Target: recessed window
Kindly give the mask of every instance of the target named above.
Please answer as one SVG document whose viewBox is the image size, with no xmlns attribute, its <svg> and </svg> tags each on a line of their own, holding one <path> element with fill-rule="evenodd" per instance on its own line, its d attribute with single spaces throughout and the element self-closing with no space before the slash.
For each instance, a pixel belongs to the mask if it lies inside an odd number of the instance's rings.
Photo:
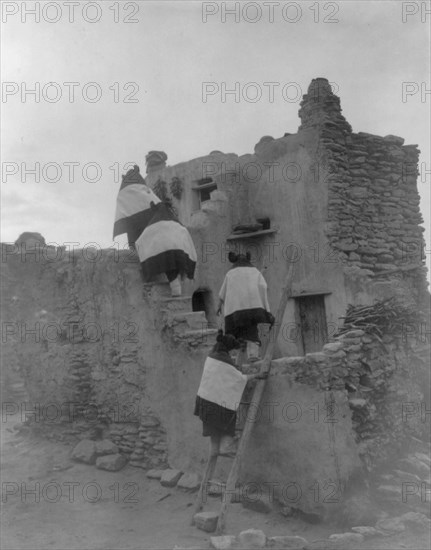
<svg viewBox="0 0 431 550">
<path fill-rule="evenodd" d="M 261 230 L 269 230 L 271 227 L 271 223 L 270 218 L 258 218 L 260 219 L 256 219 L 257 223 L 260 223 L 262 226 Z"/>
<path fill-rule="evenodd" d="M 196 181 L 196 185 L 193 188 L 196 198 L 197 196 L 197 201 L 195 201 L 196 208 L 200 209 L 202 203 L 210 200 L 210 196 L 211 192 L 217 189 L 217 183 L 212 180 L 212 178 L 203 178 Z"/>
</svg>

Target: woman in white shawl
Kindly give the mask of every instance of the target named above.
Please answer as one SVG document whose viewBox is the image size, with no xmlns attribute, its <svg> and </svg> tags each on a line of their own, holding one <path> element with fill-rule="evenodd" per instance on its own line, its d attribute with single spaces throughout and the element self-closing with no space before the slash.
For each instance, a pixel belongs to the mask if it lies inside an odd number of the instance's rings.
<svg viewBox="0 0 431 550">
<path fill-rule="evenodd" d="M 234 438 L 237 412 L 244 389 L 248 381 L 254 379 L 265 379 L 268 374 L 260 374 L 246 375 L 241 373 L 235 365 L 229 353 L 232 349 L 237 349 L 240 344 L 232 335 L 224 335 L 222 330 L 218 331 L 216 343 L 205 361 L 204 369 L 196 398 L 194 414 L 202 420 L 203 426 L 203 437 L 211 437 L 211 455 L 232 456 L 236 451 Z"/>
<path fill-rule="evenodd" d="M 259 356 L 259 347 L 261 343 L 259 337 L 258 324 L 265 323 L 273 325 L 274 318 L 270 311 L 267 294 L 267 284 L 261 272 L 250 263 L 250 253 L 237 255 L 230 251 L 228 256 L 229 260 L 233 265 L 226 275 L 219 293 L 219 303 L 217 312 L 218 316 L 224 306 L 225 334 L 231 334 L 237 339 L 247 341 L 247 352 L 249 360 L 257 360 Z"/>
</svg>

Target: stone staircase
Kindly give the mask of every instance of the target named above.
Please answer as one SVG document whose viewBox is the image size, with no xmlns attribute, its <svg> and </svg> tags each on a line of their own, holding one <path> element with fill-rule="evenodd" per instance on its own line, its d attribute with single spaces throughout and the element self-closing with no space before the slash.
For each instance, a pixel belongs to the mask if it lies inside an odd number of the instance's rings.
<svg viewBox="0 0 431 550">
<path fill-rule="evenodd" d="M 171 331 L 174 342 L 179 343 L 184 343 L 191 347 L 213 347 L 218 329 L 208 327 L 208 323 L 204 311 L 192 311 L 192 297 L 188 294 L 178 297 L 172 297 L 171 294 L 169 283 L 162 281 L 157 281 L 153 283 L 148 283 L 143 286 L 146 292 L 156 316 L 156 322 L 162 330 L 167 329 Z M 183 287 L 188 287 L 186 282 Z"/>
</svg>

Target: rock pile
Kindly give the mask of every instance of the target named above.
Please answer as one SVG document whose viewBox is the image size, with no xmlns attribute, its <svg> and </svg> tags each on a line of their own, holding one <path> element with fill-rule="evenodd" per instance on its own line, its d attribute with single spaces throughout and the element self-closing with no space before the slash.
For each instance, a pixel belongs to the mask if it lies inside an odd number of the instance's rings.
<svg viewBox="0 0 431 550">
<path fill-rule="evenodd" d="M 261 548 L 268 548 L 284 550 L 343 550 L 347 548 L 359 548 L 369 539 L 394 536 L 408 530 L 414 533 L 425 533 L 431 527 L 431 521 L 423 514 L 410 512 L 397 517 L 390 518 L 388 517 L 379 519 L 374 527 L 362 526 L 352 527 L 351 531 L 331 534 L 328 538 L 309 541 L 303 537 L 290 535 L 268 536 L 260 529 L 250 529 L 240 532 L 237 536 L 231 535 L 214 536 L 210 537 L 210 548 L 218 550 L 249 550 Z M 177 545 L 173 550 L 181 550 Z"/>
<path fill-rule="evenodd" d="M 117 471 L 121 469 L 126 465 L 127 461 L 124 456 L 120 454 L 118 448 L 110 440 L 104 440 L 97 442 L 90 440 L 83 440 L 76 445 L 72 451 L 72 458 L 76 461 L 85 463 L 90 465 L 95 464 L 97 468 L 110 471 Z"/>
</svg>

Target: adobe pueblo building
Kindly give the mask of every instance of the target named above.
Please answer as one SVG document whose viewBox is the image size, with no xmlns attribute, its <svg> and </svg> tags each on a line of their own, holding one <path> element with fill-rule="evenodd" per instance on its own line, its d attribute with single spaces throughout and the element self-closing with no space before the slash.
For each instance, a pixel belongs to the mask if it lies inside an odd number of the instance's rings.
<svg viewBox="0 0 431 550">
<path fill-rule="evenodd" d="M 429 407 L 426 327 L 430 325 L 424 310 L 429 302 L 423 256 L 423 232 L 416 181 L 419 150 L 416 145 L 405 145 L 402 137 L 353 133 L 326 79 L 314 79 L 301 103 L 299 131 L 276 139 L 265 135 L 256 145 L 254 153 L 241 156 L 214 151 L 207 156 L 168 167 L 166 153 L 151 151 L 147 156 L 146 182 L 161 197 L 170 196 L 182 223 L 190 230 L 199 258 L 194 281 L 184 283 L 182 298 L 170 298 L 168 282 L 142 283 L 137 259 L 133 252 L 109 250 L 68 252 L 45 245 L 42 237 L 28 248 L 26 238 L 2 247 L 7 331 L 4 341 L 7 382 L 27 405 L 29 421 L 39 420 L 74 443 L 82 439 L 110 439 L 131 466 L 147 469 L 176 468 L 185 473 L 201 473 L 208 448 L 198 419 L 193 416 L 194 401 L 206 355 L 214 343 L 217 324 L 215 313 L 218 292 L 228 267 L 228 251 L 250 251 L 254 265 L 262 271 L 268 284 L 271 309 L 275 313 L 289 261 L 296 261 L 295 276 L 261 410 L 255 412 L 252 440 L 241 470 L 241 482 L 273 483 L 277 503 L 311 513 L 323 514 L 340 509 L 325 498 L 331 493 L 343 511 L 353 491 L 366 489 L 366 480 L 372 478 L 375 499 L 395 499 L 400 506 L 401 482 L 394 472 L 406 470 L 419 477 L 429 424 L 423 406 Z M 426 507 L 419 495 L 401 506 Z M 40 403 L 40 410 L 31 415 L 31 403 Z M 220 477 L 229 467 L 228 461 L 219 471 Z M 48 412 L 43 404 L 56 403 Z M 316 500 L 316 483 L 321 492 Z"/>
</svg>

